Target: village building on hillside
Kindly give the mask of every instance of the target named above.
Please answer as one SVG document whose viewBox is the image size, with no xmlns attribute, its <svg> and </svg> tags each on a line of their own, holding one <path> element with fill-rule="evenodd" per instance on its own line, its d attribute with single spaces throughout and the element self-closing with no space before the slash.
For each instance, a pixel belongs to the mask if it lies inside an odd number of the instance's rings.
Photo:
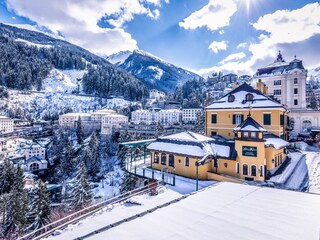
<svg viewBox="0 0 320 240">
<path fill-rule="evenodd" d="M 185 123 L 194 123 L 198 121 L 200 113 L 201 114 L 203 114 L 203 109 L 201 108 L 184 108 L 186 109 L 182 109 L 182 122 Z"/>
<path fill-rule="evenodd" d="M 120 126 L 124 124 L 128 124 L 128 117 L 120 114 L 108 114 L 110 115 L 106 115 L 102 116 L 101 121 L 101 134 L 105 135 L 110 134 L 111 134 L 113 130 L 120 128 Z"/>
<path fill-rule="evenodd" d="M 160 123 L 161 125 L 165 125 L 180 124 L 182 120 L 182 111 L 177 109 L 173 109 L 163 110 L 159 108 L 152 108 L 154 109 L 146 110 L 139 110 L 133 111 L 131 117 L 131 121 L 135 124 L 145 124 L 147 125 Z"/>
<path fill-rule="evenodd" d="M 121 124 L 128 124 L 128 117 L 117 113 L 116 111 L 108 109 L 104 109 L 91 113 L 72 113 L 64 114 L 59 116 L 59 126 L 66 128 L 75 128 L 80 117 L 82 129 L 86 132 L 91 132 L 95 130 L 101 130 L 101 134 L 105 135 L 107 134 L 111 134 L 113 130 L 119 128 Z"/>
<path fill-rule="evenodd" d="M 165 99 L 166 95 L 165 93 L 156 89 L 151 89 L 149 93 L 149 97 L 150 99 L 163 100 Z"/>
<path fill-rule="evenodd" d="M 0 116 L 0 133 L 4 133 L 13 132 L 13 127 L 14 123 L 13 119 L 11 119 L 5 116 Z"/>
<path fill-rule="evenodd" d="M 205 120 L 206 118 L 205 131 L 207 136 L 211 136 L 220 135 L 231 140 L 235 137 L 234 128 L 243 122 L 246 116 L 250 113 L 251 117 L 263 127 L 263 128 L 281 138 L 288 139 L 287 124 L 287 119 L 288 111 L 282 104 L 265 95 L 260 91 L 255 89 L 246 83 L 244 83 L 227 94 L 217 101 L 213 102 L 212 104 L 205 108 Z"/>
</svg>

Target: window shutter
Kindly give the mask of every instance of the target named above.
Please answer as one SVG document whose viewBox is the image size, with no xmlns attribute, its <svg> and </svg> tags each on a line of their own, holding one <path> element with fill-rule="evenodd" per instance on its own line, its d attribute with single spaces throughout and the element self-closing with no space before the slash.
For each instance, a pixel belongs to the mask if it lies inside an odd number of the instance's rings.
<svg viewBox="0 0 320 240">
<path fill-rule="evenodd" d="M 244 120 L 244 115 L 242 113 L 241 118 L 241 124 Z"/>
<path fill-rule="evenodd" d="M 236 124 L 236 115 L 233 115 L 233 124 Z"/>
</svg>

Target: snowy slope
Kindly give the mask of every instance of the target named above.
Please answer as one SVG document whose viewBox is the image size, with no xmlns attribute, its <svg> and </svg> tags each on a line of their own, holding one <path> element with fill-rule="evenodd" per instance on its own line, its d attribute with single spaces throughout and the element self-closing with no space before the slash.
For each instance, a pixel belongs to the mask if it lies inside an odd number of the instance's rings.
<svg viewBox="0 0 320 240">
<path fill-rule="evenodd" d="M 128 52 L 122 52 L 109 56 L 107 60 L 116 65 L 126 70 L 131 73 L 151 88 L 155 88 L 167 92 L 173 92 L 177 86 L 182 84 L 191 79 L 198 78 L 200 77 L 198 75 L 187 70 L 180 68 L 161 59 L 147 52 L 140 50 L 134 50 L 132 53 Z"/>
<path fill-rule="evenodd" d="M 43 90 L 47 92 L 66 92 L 70 93 L 75 90 L 77 90 L 78 84 L 78 82 L 80 87 L 81 85 L 81 80 L 83 76 L 88 71 L 84 70 L 64 70 L 52 69 L 48 77 L 44 79 L 43 86 Z M 79 89 L 80 91 L 81 93 L 81 89 Z"/>
<path fill-rule="evenodd" d="M 119 65 L 123 63 L 124 63 L 124 61 L 133 53 L 130 51 L 121 51 L 115 54 L 113 54 L 107 57 L 107 60 L 111 63 L 115 65 Z"/>
</svg>

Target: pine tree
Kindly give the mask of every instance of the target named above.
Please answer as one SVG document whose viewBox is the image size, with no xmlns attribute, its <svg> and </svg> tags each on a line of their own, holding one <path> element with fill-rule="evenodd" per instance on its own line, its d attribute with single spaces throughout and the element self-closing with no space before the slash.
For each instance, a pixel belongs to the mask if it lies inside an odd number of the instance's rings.
<svg viewBox="0 0 320 240">
<path fill-rule="evenodd" d="M 38 229 L 45 225 L 49 223 L 50 219 L 50 215 L 51 213 L 49 196 L 45 185 L 42 181 L 39 181 L 37 185 L 32 189 L 31 196 L 31 200 L 29 216 L 28 218 L 32 219 L 32 224 L 27 228 L 31 230 L 33 230 Z"/>
<path fill-rule="evenodd" d="M 91 154 L 91 159 L 90 157 L 91 163 L 89 169 L 87 164 L 88 174 L 91 176 L 97 176 L 95 175 L 99 172 L 101 164 L 100 157 L 100 141 L 98 137 L 96 132 L 94 132 L 91 134 L 91 138 L 89 143 L 89 147 Z"/>
<path fill-rule="evenodd" d="M 83 132 L 81 120 L 80 116 L 79 115 L 76 127 L 76 132 L 78 144 L 82 144 L 83 142 Z"/>
<path fill-rule="evenodd" d="M 27 222 L 28 200 L 28 196 L 26 191 L 24 188 L 24 178 L 23 171 L 19 165 L 15 169 L 11 164 L 5 163 L 5 168 L 8 168 L 13 175 L 13 183 L 9 192 L 5 193 L 1 195 L 1 209 L 3 214 L 2 219 L 3 217 L 3 222 L 2 233 L 7 237 L 13 233 L 17 234 L 22 232 L 25 227 Z"/>
<path fill-rule="evenodd" d="M 4 193 L 8 193 L 11 191 L 14 181 L 15 178 L 14 173 L 14 168 L 12 163 L 7 159 L 5 159 L 0 169 L 0 194 Z"/>
<path fill-rule="evenodd" d="M 86 167 L 84 162 L 82 162 L 79 166 L 76 177 L 76 182 L 72 190 L 72 197 L 71 206 L 75 208 L 76 209 L 80 209 L 90 204 L 92 200 L 92 195 L 90 189 Z"/>
<path fill-rule="evenodd" d="M 316 97 L 313 95 L 310 100 L 310 105 L 311 109 L 318 109 L 319 104 L 318 103 Z"/>
<path fill-rule="evenodd" d="M 15 180 L 14 185 L 12 191 L 12 199 L 14 216 L 13 217 L 13 223 L 15 228 L 17 232 L 21 232 L 25 228 L 27 223 L 28 203 L 28 194 L 26 190 L 27 189 L 24 189 L 25 184 L 24 181 L 24 175 L 23 171 L 20 166 L 19 164 L 18 166 L 15 170 Z"/>
</svg>

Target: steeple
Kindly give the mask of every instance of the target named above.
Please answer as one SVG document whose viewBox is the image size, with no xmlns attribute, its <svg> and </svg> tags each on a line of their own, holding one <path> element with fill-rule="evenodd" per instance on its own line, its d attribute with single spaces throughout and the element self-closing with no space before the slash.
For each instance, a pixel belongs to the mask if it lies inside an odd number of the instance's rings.
<svg viewBox="0 0 320 240">
<path fill-rule="evenodd" d="M 285 61 L 282 56 L 280 49 L 279 52 L 277 56 L 277 58 L 275 62 L 285 62 Z"/>
</svg>

